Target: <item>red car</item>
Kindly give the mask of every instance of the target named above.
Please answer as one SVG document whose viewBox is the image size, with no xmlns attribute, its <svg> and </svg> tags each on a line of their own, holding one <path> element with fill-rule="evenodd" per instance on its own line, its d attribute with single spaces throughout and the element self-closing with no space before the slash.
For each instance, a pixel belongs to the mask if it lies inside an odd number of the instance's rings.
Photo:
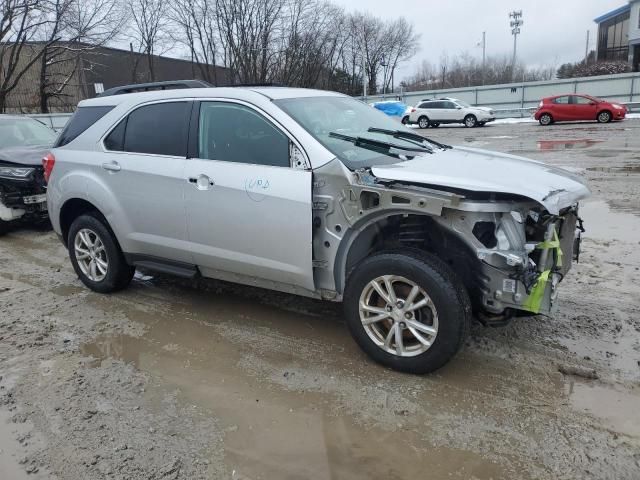
<svg viewBox="0 0 640 480">
<path fill-rule="evenodd" d="M 587 95 L 571 94 L 562 95 L 544 98 L 540 103 L 533 117 L 544 126 L 560 121 L 596 120 L 601 123 L 606 123 L 615 120 L 622 120 L 626 117 L 627 110 L 626 106 L 616 103 L 609 102 L 593 97 Z"/>
</svg>

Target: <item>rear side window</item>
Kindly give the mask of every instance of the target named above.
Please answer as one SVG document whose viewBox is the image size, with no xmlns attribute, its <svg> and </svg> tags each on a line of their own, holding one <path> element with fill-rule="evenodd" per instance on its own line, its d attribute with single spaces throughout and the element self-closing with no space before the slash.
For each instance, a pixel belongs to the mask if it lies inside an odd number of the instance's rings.
<svg viewBox="0 0 640 480">
<path fill-rule="evenodd" d="M 569 102 L 569 97 L 567 96 L 561 96 L 563 97 L 558 97 L 553 100 L 553 103 L 558 104 L 568 104 Z"/>
<path fill-rule="evenodd" d="M 154 104 L 141 107 L 133 111 L 114 128 L 106 138 L 104 142 L 105 148 L 112 151 L 123 151 L 135 153 L 141 153 L 174 156 L 186 156 L 190 106 L 190 102 L 169 102 L 165 103 Z"/>
<path fill-rule="evenodd" d="M 53 147 L 61 147 L 71 142 L 107 113 L 115 107 L 111 106 L 96 106 L 94 107 L 84 107 L 78 108 L 61 133 Z"/>
</svg>

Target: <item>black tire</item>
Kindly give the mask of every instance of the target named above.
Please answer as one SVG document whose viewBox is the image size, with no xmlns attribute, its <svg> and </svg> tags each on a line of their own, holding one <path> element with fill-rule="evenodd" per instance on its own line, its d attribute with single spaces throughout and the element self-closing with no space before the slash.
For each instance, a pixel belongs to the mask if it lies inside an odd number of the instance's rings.
<svg viewBox="0 0 640 480">
<path fill-rule="evenodd" d="M 599 112 L 597 117 L 597 121 L 600 123 L 607 123 L 611 122 L 612 118 L 612 113 L 606 110 L 602 110 L 604 111 Z"/>
<path fill-rule="evenodd" d="M 477 124 L 477 119 L 475 115 L 471 114 L 468 115 L 464 117 L 464 126 L 468 128 L 472 128 L 476 126 Z"/>
<path fill-rule="evenodd" d="M 407 125 L 409 122 L 409 116 L 404 116 L 401 121 L 401 122 L 403 125 Z"/>
<path fill-rule="evenodd" d="M 422 374 L 434 371 L 446 364 L 458 351 L 463 344 L 470 327 L 471 317 L 471 305 L 467 292 L 458 278 L 445 263 L 431 255 L 418 250 L 382 252 L 369 257 L 360 263 L 349 275 L 345 291 L 343 306 L 347 325 L 355 341 L 376 362 L 396 370 L 409 373 Z M 425 351 L 414 356 L 401 356 L 389 353 L 375 343 L 367 333 L 360 318 L 360 297 L 370 281 L 384 275 L 397 275 L 413 281 L 426 292 L 433 302 L 438 318 L 438 330 L 431 346 Z"/>
<path fill-rule="evenodd" d="M 130 282 L 135 272 L 135 268 L 127 264 L 115 236 L 101 215 L 94 213 L 87 213 L 76 218 L 70 226 L 67 242 L 70 260 L 76 273 L 82 282 L 92 290 L 101 293 L 111 293 L 125 288 Z M 93 281 L 82 271 L 78 263 L 74 243 L 78 232 L 84 229 L 91 230 L 100 240 L 104 246 L 108 266 L 105 277 L 99 281 Z"/>
<path fill-rule="evenodd" d="M 428 117 L 426 116 L 420 116 L 418 120 L 418 124 L 419 128 L 424 129 L 428 128 L 430 123 Z"/>
<path fill-rule="evenodd" d="M 545 126 L 551 125 L 553 122 L 553 117 L 548 113 L 544 113 L 540 116 L 539 121 L 540 125 Z"/>
<path fill-rule="evenodd" d="M 430 122 L 430 127 L 436 128 L 440 126 L 440 123 L 438 122 Z"/>
</svg>

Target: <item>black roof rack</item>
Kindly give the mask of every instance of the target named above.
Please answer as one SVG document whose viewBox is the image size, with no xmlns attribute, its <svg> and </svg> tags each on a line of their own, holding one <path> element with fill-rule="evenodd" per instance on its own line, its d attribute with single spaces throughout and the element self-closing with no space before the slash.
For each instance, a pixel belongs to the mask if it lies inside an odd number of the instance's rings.
<svg viewBox="0 0 640 480">
<path fill-rule="evenodd" d="M 230 87 L 282 87 L 286 86 L 276 82 L 267 82 L 265 83 L 243 83 L 228 85 Z"/>
<path fill-rule="evenodd" d="M 213 85 L 201 80 L 178 80 L 174 81 L 168 81 L 145 83 L 127 85 L 110 88 L 96 96 L 100 97 L 139 92 L 159 90 L 185 89 L 188 88 L 211 88 Z"/>
</svg>

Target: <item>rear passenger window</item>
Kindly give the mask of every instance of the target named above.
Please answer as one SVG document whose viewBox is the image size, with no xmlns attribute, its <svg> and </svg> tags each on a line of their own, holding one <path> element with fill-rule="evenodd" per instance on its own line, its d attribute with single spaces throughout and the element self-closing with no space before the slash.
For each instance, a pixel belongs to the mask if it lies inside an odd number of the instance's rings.
<svg viewBox="0 0 640 480">
<path fill-rule="evenodd" d="M 131 112 L 125 120 L 113 130 L 105 142 L 105 147 L 109 148 L 106 143 L 111 143 L 116 147 L 122 145 L 121 151 L 174 156 L 186 156 L 190 106 L 190 102 L 168 102 L 143 106 Z M 119 129 L 123 129 L 125 135 L 121 144 L 118 137 L 120 133 Z M 126 121 L 126 125 L 122 128 L 122 123 Z"/>
<path fill-rule="evenodd" d="M 289 152 L 289 140 L 286 135 L 256 111 L 243 105 L 221 102 L 203 102 L 200 108 L 198 157 L 202 159 L 209 159 L 240 163 L 286 167 L 290 167 Z"/>
<path fill-rule="evenodd" d="M 94 107 L 82 107 L 78 108 L 65 127 L 56 141 L 53 147 L 61 147 L 71 142 L 107 113 L 115 107 L 111 106 L 96 106 Z"/>
<path fill-rule="evenodd" d="M 127 120 L 126 118 L 120 122 L 116 128 L 112 130 L 105 140 L 104 145 L 107 150 L 116 151 L 123 151 L 124 147 L 124 139 Z"/>
<path fill-rule="evenodd" d="M 569 96 L 564 96 L 556 98 L 553 101 L 553 103 L 558 104 L 568 104 L 569 102 Z"/>
</svg>

